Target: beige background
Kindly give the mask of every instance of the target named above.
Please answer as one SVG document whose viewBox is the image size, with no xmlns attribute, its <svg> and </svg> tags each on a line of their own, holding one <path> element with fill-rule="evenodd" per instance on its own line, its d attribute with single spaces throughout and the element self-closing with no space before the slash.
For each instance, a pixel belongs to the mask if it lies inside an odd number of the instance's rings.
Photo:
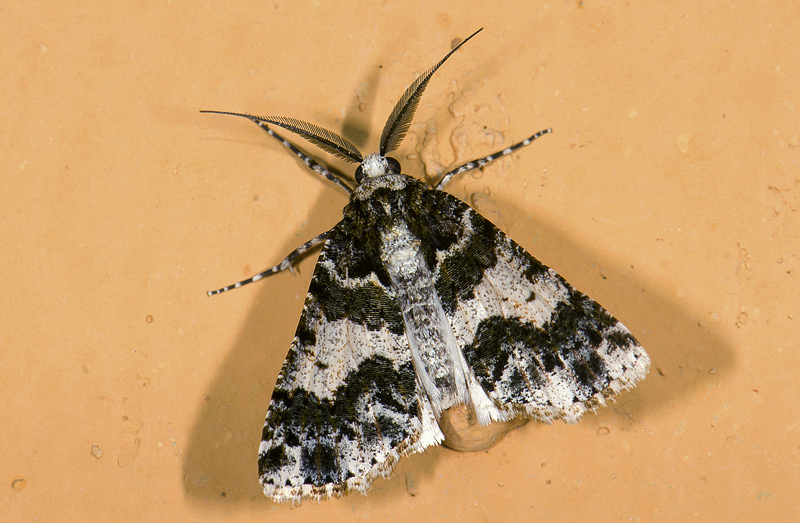
<svg viewBox="0 0 800 523">
<path fill-rule="evenodd" d="M 0 509 L 6 521 L 656 521 L 788 520 L 799 518 L 800 415 L 798 406 L 800 173 L 798 4 L 793 2 L 374 2 L 211 2 L 110 3 L 80 9 L 56 1 L 2 6 L 1 228 Z M 555 132 L 484 172 L 454 180 L 448 190 L 476 206 L 531 252 L 628 324 L 654 359 L 650 375 L 637 389 L 576 426 L 527 424 L 486 453 L 464 454 L 437 447 L 403 460 L 391 480 L 378 480 L 370 493 L 294 508 L 264 499 L 257 484 L 255 455 L 271 390 L 293 335 L 316 255 L 299 264 L 299 276 L 287 274 L 211 299 L 204 293 L 274 264 L 299 244 L 337 223 L 347 195 L 314 175 L 246 120 L 198 114 L 203 108 L 300 117 L 346 135 L 367 152 L 375 150 L 385 118 L 407 84 L 477 27 L 486 27 L 434 76 L 398 157 L 413 176 L 475 158 L 551 125 Z"/>
</svg>

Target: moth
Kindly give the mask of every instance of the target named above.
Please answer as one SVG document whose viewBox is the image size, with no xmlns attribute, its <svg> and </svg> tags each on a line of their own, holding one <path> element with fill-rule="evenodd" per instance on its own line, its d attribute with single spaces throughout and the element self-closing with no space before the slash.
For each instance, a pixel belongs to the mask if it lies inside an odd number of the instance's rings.
<svg viewBox="0 0 800 523">
<path fill-rule="evenodd" d="M 455 406 L 469 406 L 481 425 L 518 418 L 575 421 L 643 378 L 649 369 L 649 357 L 629 331 L 597 303 L 575 289 L 464 202 L 441 190 L 453 177 L 505 156 L 552 131 L 547 129 L 490 156 L 467 163 L 443 175 L 433 188 L 402 173 L 399 162 L 388 155 L 405 137 L 423 92 L 437 69 L 480 30 L 460 43 L 410 85 L 392 110 L 380 138 L 379 152 L 363 156 L 353 143 L 333 132 L 297 119 L 215 111 L 202 111 L 248 118 L 287 147 L 310 168 L 351 194 L 340 223 L 294 250 L 281 263 L 253 277 L 208 293 L 224 292 L 291 268 L 294 260 L 317 245 L 322 246 L 296 333 L 278 378 L 267 412 L 258 455 L 259 481 L 266 495 L 277 501 L 299 502 L 305 498 L 321 499 L 353 491 L 365 492 L 376 477 L 389 477 L 398 458 L 441 443 L 444 437 L 437 423 L 443 412 Z M 336 157 L 357 164 L 354 189 L 272 130 L 271 125 L 287 129 Z"/>
</svg>

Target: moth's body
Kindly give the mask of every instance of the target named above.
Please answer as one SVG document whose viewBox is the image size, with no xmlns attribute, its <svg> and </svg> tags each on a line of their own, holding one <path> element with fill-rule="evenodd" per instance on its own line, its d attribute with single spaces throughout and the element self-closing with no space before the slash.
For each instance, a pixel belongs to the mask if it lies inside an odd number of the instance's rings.
<svg viewBox="0 0 800 523">
<path fill-rule="evenodd" d="M 417 378 L 438 421 L 442 412 L 455 405 L 470 405 L 474 407 L 479 420 L 485 424 L 492 420 L 504 419 L 477 383 L 455 338 L 452 327 L 443 308 L 435 283 L 437 276 L 430 268 L 436 266 L 426 260 L 426 252 L 431 257 L 438 251 L 423 248 L 427 241 L 419 236 L 426 227 L 420 227 L 425 214 L 434 211 L 430 207 L 439 203 L 429 195 L 433 192 L 424 184 L 404 174 L 381 173 L 367 178 L 354 190 L 350 204 L 344 209 L 344 216 L 352 220 L 353 224 L 364 223 L 364 227 L 355 225 L 351 228 L 379 231 L 377 242 L 367 241 L 363 243 L 377 247 L 377 252 L 369 253 L 382 261 L 391 279 L 391 286 L 401 312 Z M 416 225 L 420 233 L 416 234 L 409 229 L 409 224 Z M 436 439 L 442 440 L 441 434 L 435 434 Z"/>
<path fill-rule="evenodd" d="M 481 424 L 516 418 L 575 421 L 645 376 L 650 358 L 626 328 L 595 302 L 576 290 L 466 204 L 440 189 L 454 176 L 516 151 L 550 130 L 540 132 L 493 155 L 466 164 L 445 174 L 434 188 L 401 173 L 400 164 L 388 155 L 404 137 L 422 92 L 434 71 L 474 33 L 412 84 L 395 107 L 382 133 L 379 153 L 363 156 L 353 144 L 332 132 L 298 120 L 231 113 L 251 119 L 299 156 L 308 166 L 352 194 L 339 224 L 293 251 L 283 262 L 253 277 L 208 294 L 226 291 L 287 269 L 297 257 L 324 241 L 297 330 L 271 399 L 259 449 L 259 478 L 265 493 L 277 501 L 299 502 L 304 498 L 322 498 L 354 490 L 366 492 L 375 477 L 389 475 L 398 459 L 444 440 L 438 422 L 443 412 L 459 404 L 473 408 Z M 354 190 L 266 126 L 278 125 L 301 135 L 340 158 L 358 163 Z"/>
</svg>

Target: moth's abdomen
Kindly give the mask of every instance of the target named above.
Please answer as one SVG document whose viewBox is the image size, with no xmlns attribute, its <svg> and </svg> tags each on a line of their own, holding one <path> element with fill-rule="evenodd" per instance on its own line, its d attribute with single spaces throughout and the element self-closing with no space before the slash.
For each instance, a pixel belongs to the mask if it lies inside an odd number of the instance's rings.
<svg viewBox="0 0 800 523">
<path fill-rule="evenodd" d="M 454 337 L 449 321 L 442 308 L 431 274 L 421 250 L 421 241 L 411 233 L 404 221 L 397 221 L 393 226 L 381 232 L 381 258 L 390 276 L 403 317 L 417 375 L 432 405 L 437 417 L 444 410 L 454 405 L 469 403 L 465 363 Z"/>
</svg>

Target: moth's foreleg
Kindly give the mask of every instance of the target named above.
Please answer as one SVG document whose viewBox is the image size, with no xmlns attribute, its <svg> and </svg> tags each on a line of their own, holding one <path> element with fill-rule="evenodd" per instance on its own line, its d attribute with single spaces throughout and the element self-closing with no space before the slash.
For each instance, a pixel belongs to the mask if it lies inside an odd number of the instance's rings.
<svg viewBox="0 0 800 523">
<path fill-rule="evenodd" d="M 213 291 L 208 291 L 206 295 L 210 296 L 231 290 L 259 280 L 287 269 L 292 270 L 292 264 L 294 260 L 308 251 L 313 248 L 324 242 L 330 231 L 326 231 L 305 243 L 290 253 L 282 262 L 275 266 L 249 278 Z"/>
<path fill-rule="evenodd" d="M 454 176 L 474 169 L 482 167 L 491 162 L 497 159 L 507 155 L 522 147 L 526 146 L 541 136 L 553 132 L 550 128 L 538 132 L 528 138 L 509 147 L 480 159 L 472 161 L 454 169 L 444 175 L 434 188 L 440 191 Z"/>
</svg>

